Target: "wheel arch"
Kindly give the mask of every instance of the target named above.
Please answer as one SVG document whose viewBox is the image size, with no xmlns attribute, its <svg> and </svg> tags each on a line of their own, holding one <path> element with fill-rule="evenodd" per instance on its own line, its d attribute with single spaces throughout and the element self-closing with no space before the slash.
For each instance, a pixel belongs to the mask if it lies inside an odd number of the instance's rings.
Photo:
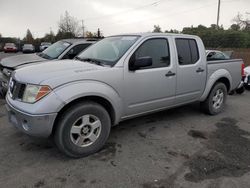
<svg viewBox="0 0 250 188">
<path fill-rule="evenodd" d="M 215 84 L 219 82 L 225 84 L 226 88 L 227 88 L 227 92 L 230 92 L 232 89 L 232 78 L 230 74 L 227 70 L 223 69 L 221 69 L 216 71 L 208 78 L 207 85 L 205 90 L 200 100 L 200 101 L 204 101 L 207 97 L 213 88 Z"/>
<path fill-rule="evenodd" d="M 106 109 L 111 119 L 111 124 L 112 126 L 116 124 L 117 122 L 117 114 L 115 113 L 115 109 L 111 102 L 105 98 L 104 97 L 92 95 L 93 96 L 84 96 L 73 100 L 68 103 L 61 108 L 57 115 L 56 120 L 55 118 L 54 125 L 52 131 L 52 135 L 54 135 L 55 131 L 59 121 L 63 114 L 64 113 L 69 109 L 75 105 L 81 103 L 81 102 L 90 101 L 94 102 L 100 105 Z"/>
</svg>

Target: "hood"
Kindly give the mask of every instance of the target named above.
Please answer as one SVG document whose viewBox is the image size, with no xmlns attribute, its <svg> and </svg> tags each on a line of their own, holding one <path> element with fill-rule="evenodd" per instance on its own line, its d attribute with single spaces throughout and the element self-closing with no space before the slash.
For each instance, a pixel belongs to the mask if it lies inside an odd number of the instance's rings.
<svg viewBox="0 0 250 188">
<path fill-rule="evenodd" d="M 81 75 L 86 75 L 87 72 L 92 72 L 104 69 L 106 69 L 109 67 L 98 66 L 100 65 L 91 64 L 87 62 L 83 62 L 75 60 L 63 60 L 59 61 L 48 61 L 41 64 L 33 65 L 22 68 L 15 71 L 14 76 L 18 81 L 25 83 L 37 84 L 41 84 L 43 81 L 43 84 L 48 84 L 50 80 L 55 79 L 60 80 L 61 84 L 68 82 L 72 79 L 72 80 L 76 80 L 81 79 Z"/>
<path fill-rule="evenodd" d="M 22 54 L 24 55 L 10 56 L 12 57 L 3 58 L 1 61 L 1 65 L 5 67 L 14 69 L 18 66 L 31 63 L 42 61 L 44 61 L 48 60 L 41 57 L 36 54 Z"/>
</svg>

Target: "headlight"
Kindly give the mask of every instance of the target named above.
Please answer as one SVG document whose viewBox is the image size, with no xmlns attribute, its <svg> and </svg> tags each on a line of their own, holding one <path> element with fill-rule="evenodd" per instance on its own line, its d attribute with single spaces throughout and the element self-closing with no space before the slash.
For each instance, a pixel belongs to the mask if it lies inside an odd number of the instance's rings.
<svg viewBox="0 0 250 188">
<path fill-rule="evenodd" d="M 10 77 L 13 71 L 5 68 L 4 67 L 3 72 L 6 76 Z"/>
<path fill-rule="evenodd" d="M 22 101 L 25 102 L 30 103 L 34 103 L 41 99 L 42 98 L 47 95 L 51 92 L 51 88 L 49 86 L 45 86 L 33 85 L 27 84 L 23 95 Z"/>
</svg>

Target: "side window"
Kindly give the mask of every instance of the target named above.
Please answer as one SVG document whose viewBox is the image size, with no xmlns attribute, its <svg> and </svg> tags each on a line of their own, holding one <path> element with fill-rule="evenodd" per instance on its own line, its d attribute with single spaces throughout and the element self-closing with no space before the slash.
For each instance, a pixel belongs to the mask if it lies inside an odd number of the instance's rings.
<svg viewBox="0 0 250 188">
<path fill-rule="evenodd" d="M 136 50 L 136 51 L 133 56 L 133 58 L 150 57 L 152 58 L 153 62 L 152 61 L 152 66 L 143 68 L 143 69 L 158 68 L 162 67 L 166 67 L 170 65 L 170 58 L 169 45 L 167 39 L 150 39 L 146 41 Z"/>
<path fill-rule="evenodd" d="M 199 59 L 199 53 L 197 44 L 195 40 L 193 39 L 184 39 L 180 38 L 182 39 L 176 39 L 176 44 L 178 56 L 179 65 L 184 65 L 195 64 Z"/>
<path fill-rule="evenodd" d="M 91 43 L 88 43 L 84 44 L 80 44 L 75 46 L 67 52 L 63 58 L 64 59 L 72 59 L 82 51 L 87 48 L 87 47 L 91 45 Z"/>
</svg>

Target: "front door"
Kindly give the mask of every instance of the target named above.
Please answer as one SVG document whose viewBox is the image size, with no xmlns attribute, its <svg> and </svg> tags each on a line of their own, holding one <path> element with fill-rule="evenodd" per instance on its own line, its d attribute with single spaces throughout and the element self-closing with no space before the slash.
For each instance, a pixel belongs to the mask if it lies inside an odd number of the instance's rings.
<svg viewBox="0 0 250 188">
<path fill-rule="evenodd" d="M 129 57 L 125 65 L 127 68 L 124 69 L 125 92 L 124 90 L 125 98 L 125 116 L 138 115 L 147 112 L 173 105 L 175 96 L 176 82 L 176 67 L 170 54 L 173 49 L 169 46 L 169 40 L 166 36 L 161 38 L 153 38 L 147 39 L 140 43 L 138 48 L 134 51 L 132 56 L 130 58 L 151 57 L 153 61 L 152 66 L 139 69 L 135 71 L 130 71 L 129 68 Z"/>
</svg>

